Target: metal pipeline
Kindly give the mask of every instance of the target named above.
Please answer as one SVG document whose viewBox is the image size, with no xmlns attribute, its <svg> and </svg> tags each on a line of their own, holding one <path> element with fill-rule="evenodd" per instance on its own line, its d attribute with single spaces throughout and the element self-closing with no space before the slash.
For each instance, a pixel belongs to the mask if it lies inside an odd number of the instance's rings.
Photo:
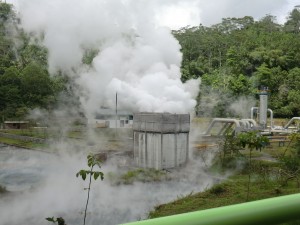
<svg viewBox="0 0 300 225">
<path fill-rule="evenodd" d="M 206 132 L 205 131 L 205 135 L 209 134 L 216 122 L 217 123 L 228 123 L 235 124 L 237 129 L 238 128 L 240 127 L 240 121 L 236 119 L 228 118 L 214 118 L 209 125 Z"/>
<path fill-rule="evenodd" d="M 267 109 L 268 112 L 270 112 L 270 126 L 272 130 L 274 128 L 273 115 L 273 111 L 271 109 Z M 254 110 L 258 111 L 259 109 L 259 107 L 251 107 L 251 114 L 250 116 L 253 121 L 254 118 Z"/>
<path fill-rule="evenodd" d="M 254 225 L 261 224 L 268 225 L 281 223 L 300 219 L 300 194 L 292 194 L 294 195 L 289 195 L 278 197 L 261 200 L 239 204 L 193 212 L 146 220 L 122 224 L 125 225 L 189 225 Z"/>
<path fill-rule="evenodd" d="M 270 128 L 273 129 L 274 128 L 273 119 L 273 111 L 270 109 L 266 110 L 270 112 Z"/>
<path fill-rule="evenodd" d="M 257 126 L 257 124 L 255 120 L 253 119 L 242 119 L 242 121 L 246 121 L 250 124 L 250 128 L 258 127 Z"/>
<path fill-rule="evenodd" d="M 253 121 L 254 117 L 253 119 L 254 115 L 254 110 L 258 110 L 258 107 L 251 107 L 251 118 Z"/>
<path fill-rule="evenodd" d="M 293 117 L 284 127 L 284 129 L 288 129 L 289 126 L 296 120 L 300 120 L 300 117 Z"/>
</svg>

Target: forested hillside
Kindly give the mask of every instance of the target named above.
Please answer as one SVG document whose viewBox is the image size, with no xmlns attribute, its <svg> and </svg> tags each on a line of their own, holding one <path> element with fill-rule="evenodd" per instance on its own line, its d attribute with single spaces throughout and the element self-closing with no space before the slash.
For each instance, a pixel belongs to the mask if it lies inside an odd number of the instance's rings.
<svg viewBox="0 0 300 225">
<path fill-rule="evenodd" d="M 300 116 L 300 12 L 296 7 L 289 15 L 286 23 L 282 25 L 277 23 L 275 17 L 268 15 L 256 22 L 252 17 L 246 16 L 242 18 L 224 18 L 221 23 L 208 27 L 203 26 L 195 27 L 187 27 L 177 31 L 173 31 L 174 36 L 178 39 L 182 48 L 183 57 L 182 66 L 182 81 L 185 82 L 190 79 L 201 77 L 201 84 L 196 113 L 200 116 L 237 116 L 227 107 L 242 96 L 246 98 L 258 98 L 257 91 L 263 86 L 267 86 L 270 91 L 270 99 L 269 108 L 273 109 L 276 117 L 285 117 Z M 0 119 L 22 119 L 32 109 L 37 107 L 49 110 L 55 108 L 61 100 L 60 95 L 72 95 L 67 88 L 68 80 L 59 74 L 49 75 L 47 63 L 47 49 L 41 46 L 39 42 L 26 33 L 18 26 L 20 22 L 10 4 L 0 3 Z M 83 59 L 83 63 L 90 64 L 93 57 Z"/>
<path fill-rule="evenodd" d="M 273 109 L 276 117 L 288 117 L 300 115 L 300 11 L 296 7 L 289 15 L 285 24 L 283 25 L 278 24 L 275 17 L 268 15 L 258 21 L 254 21 L 253 17 L 246 16 L 242 18 L 229 18 L 223 19 L 221 23 L 208 27 L 200 25 L 199 27 L 188 27 L 174 32 L 175 37 L 178 39 L 182 47 L 183 56 L 182 71 L 182 80 L 185 81 L 189 79 L 201 77 L 202 81 L 197 111 L 200 116 L 209 113 L 215 116 L 232 116 L 228 106 L 235 100 L 241 96 L 252 96 L 257 98 L 257 92 L 262 86 L 267 86 L 270 91 L 270 97 L 269 108 Z"/>
</svg>

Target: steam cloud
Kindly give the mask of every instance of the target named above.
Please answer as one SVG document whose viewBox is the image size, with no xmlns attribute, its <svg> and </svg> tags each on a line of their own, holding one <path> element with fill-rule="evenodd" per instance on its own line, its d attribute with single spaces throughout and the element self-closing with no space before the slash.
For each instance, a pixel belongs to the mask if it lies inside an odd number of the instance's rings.
<svg viewBox="0 0 300 225">
<path fill-rule="evenodd" d="M 113 108 L 115 104 L 115 94 L 118 93 L 120 108 L 135 111 L 182 113 L 192 112 L 196 104 L 195 98 L 198 92 L 199 80 L 194 80 L 184 84 L 180 80 L 180 67 L 182 56 L 179 43 L 172 35 L 168 28 L 156 27 L 155 22 L 155 12 L 150 1 L 113 0 L 107 1 L 92 0 L 88 1 L 70 0 L 61 1 L 57 0 L 52 1 L 40 0 L 29 0 L 18 3 L 23 28 L 28 32 L 43 36 L 42 42 L 49 49 L 49 70 L 53 73 L 61 71 L 69 75 L 79 85 L 78 93 L 81 97 L 81 102 L 88 118 L 92 118 L 102 105 Z M 91 66 L 83 65 L 82 60 L 88 50 L 92 50 L 96 53 Z"/>
</svg>

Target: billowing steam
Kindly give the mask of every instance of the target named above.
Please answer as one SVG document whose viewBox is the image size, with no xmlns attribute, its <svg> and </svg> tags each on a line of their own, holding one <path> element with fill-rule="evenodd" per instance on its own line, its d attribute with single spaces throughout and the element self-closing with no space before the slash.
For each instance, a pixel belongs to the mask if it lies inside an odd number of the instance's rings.
<svg viewBox="0 0 300 225">
<path fill-rule="evenodd" d="M 184 85 L 181 81 L 180 67 L 182 56 L 179 43 L 172 35 L 168 28 L 156 27 L 155 22 L 155 12 L 150 1 L 128 1 L 114 0 L 106 1 L 92 0 L 88 1 L 70 0 L 61 1 L 57 0 L 52 1 L 40 0 L 28 0 L 19 4 L 22 25 L 26 31 L 42 36 L 42 43 L 49 49 L 49 69 L 52 73 L 63 71 L 75 80 L 78 85 L 82 104 L 88 117 L 92 117 L 103 106 L 112 108 L 115 104 L 115 94 L 118 93 L 120 107 L 134 112 L 138 111 L 183 113 L 192 112 L 196 104 L 195 97 L 198 92 L 199 80 L 190 81 Z M 95 53 L 91 66 L 84 65 L 81 61 L 91 52 Z"/>
<path fill-rule="evenodd" d="M 241 119 L 250 118 L 250 109 L 256 105 L 256 101 L 254 98 L 242 96 L 240 97 L 230 105 L 229 109 L 236 115 Z"/>
</svg>

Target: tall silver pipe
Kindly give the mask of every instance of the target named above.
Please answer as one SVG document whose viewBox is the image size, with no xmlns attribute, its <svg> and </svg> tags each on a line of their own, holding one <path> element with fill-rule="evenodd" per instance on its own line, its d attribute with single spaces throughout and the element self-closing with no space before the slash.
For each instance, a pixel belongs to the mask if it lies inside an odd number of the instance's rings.
<svg viewBox="0 0 300 225">
<path fill-rule="evenodd" d="M 267 110 L 270 112 L 270 126 L 272 130 L 274 128 L 273 117 L 273 111 L 270 109 Z"/>
<path fill-rule="evenodd" d="M 267 122 L 267 117 L 268 95 L 268 89 L 265 87 L 259 94 L 260 98 L 259 115 L 259 124 L 264 128 L 266 128 Z"/>
</svg>

